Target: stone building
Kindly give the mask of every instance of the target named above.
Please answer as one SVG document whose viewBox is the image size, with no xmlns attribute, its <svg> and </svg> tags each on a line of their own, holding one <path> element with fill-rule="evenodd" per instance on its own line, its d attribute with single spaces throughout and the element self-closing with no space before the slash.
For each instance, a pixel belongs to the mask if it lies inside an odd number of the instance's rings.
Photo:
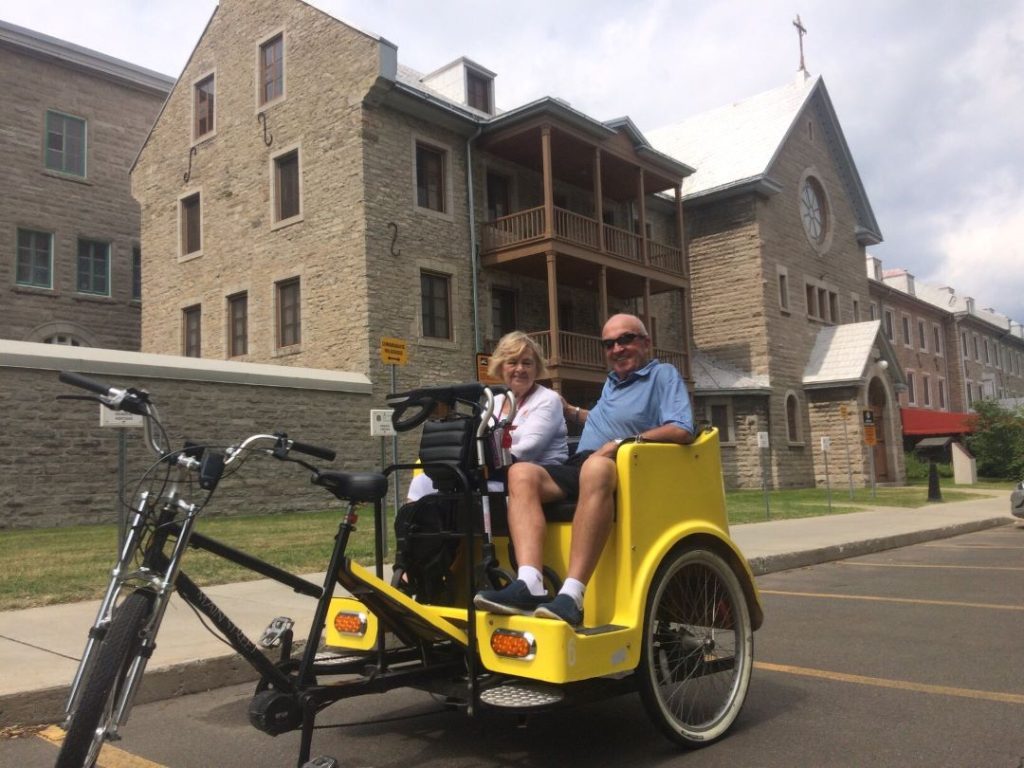
<svg viewBox="0 0 1024 768">
<path fill-rule="evenodd" d="M 0 336 L 10 339 L 135 350 L 140 346 L 140 270 L 139 206 L 130 193 L 128 170 L 174 81 L 155 72 L 4 22 L 0 22 L 0 124 L 4 135 L 0 147 L 5 169 L 5 203 L 0 219 Z"/>
<path fill-rule="evenodd" d="M 832 483 L 851 477 L 862 486 L 873 474 L 879 482 L 903 482 L 904 472 L 897 393 L 903 377 L 891 346 L 867 311 L 868 281 L 864 272 L 865 246 L 881 242 L 881 234 L 823 80 L 802 72 L 788 85 L 648 134 L 654 146 L 695 166 L 696 172 L 684 179 L 683 194 L 691 274 L 697 411 L 720 428 L 727 484 L 757 488 L 765 477 L 770 487 L 807 486 L 826 480 L 822 437 L 830 442 Z M 863 421 L 873 420 L 876 446 L 864 446 L 861 426 Z"/>
<path fill-rule="evenodd" d="M 394 44 L 351 27 L 299 0 L 221 0 L 132 169 L 132 188 L 143 209 L 143 350 L 151 352 L 256 361 L 365 372 L 380 396 L 392 386 L 379 354 L 382 338 L 406 343 L 409 363 L 396 371 L 396 388 L 476 377 L 476 353 L 486 353 L 499 335 L 516 327 L 534 334 L 549 355 L 554 386 L 581 403 L 595 398 L 606 371 L 598 336 L 605 316 L 618 310 L 634 311 L 649 319 L 659 356 L 689 375 L 688 278 L 682 242 L 681 182 L 692 168 L 653 149 L 628 119 L 601 122 L 549 97 L 500 113 L 495 106 L 495 75 L 465 57 L 425 76 L 400 65 Z"/>
</svg>

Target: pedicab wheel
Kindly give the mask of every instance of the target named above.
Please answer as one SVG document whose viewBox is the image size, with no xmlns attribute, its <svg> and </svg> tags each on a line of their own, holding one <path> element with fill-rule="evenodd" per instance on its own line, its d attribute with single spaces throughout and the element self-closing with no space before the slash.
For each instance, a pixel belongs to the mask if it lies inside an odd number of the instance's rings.
<svg viewBox="0 0 1024 768">
<path fill-rule="evenodd" d="M 142 632 L 152 607 L 153 595 L 143 590 L 132 593 L 116 610 L 85 683 L 77 706 L 70 718 L 55 768 L 90 768 L 95 764 L 114 716 L 113 707 L 120 693 L 130 666 L 140 647 Z"/>
<path fill-rule="evenodd" d="M 667 556 L 658 568 L 647 596 L 641 655 L 637 671 L 639 692 L 649 715 L 672 741 L 689 748 L 704 746 L 723 736 L 739 714 L 747 693 L 753 658 L 753 639 L 749 611 L 740 582 L 729 564 L 713 551 L 693 548 L 677 550 Z"/>
</svg>

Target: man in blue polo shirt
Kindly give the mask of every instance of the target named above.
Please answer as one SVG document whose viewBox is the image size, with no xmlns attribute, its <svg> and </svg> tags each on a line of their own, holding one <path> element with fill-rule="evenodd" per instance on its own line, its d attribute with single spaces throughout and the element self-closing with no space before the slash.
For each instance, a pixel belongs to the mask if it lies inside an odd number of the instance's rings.
<svg viewBox="0 0 1024 768">
<path fill-rule="evenodd" d="M 518 462 L 509 468 L 507 482 L 509 496 L 508 525 L 519 564 L 517 579 L 503 589 L 482 591 L 473 598 L 476 607 L 489 612 L 561 619 L 576 627 L 582 624 L 583 593 L 613 526 L 617 476 L 614 455 L 623 440 L 686 444 L 694 437 L 692 411 L 686 387 L 675 367 L 651 359 L 651 342 L 643 323 L 634 315 L 616 314 L 606 322 L 601 339 L 610 371 L 599 401 L 591 412 L 565 404 L 566 417 L 585 424 L 576 454 L 564 465 L 546 466 Z M 573 520 L 569 565 L 566 578 L 558 595 L 550 600 L 544 589 L 541 570 L 545 521 L 542 505 L 555 500 L 579 498 Z"/>
</svg>

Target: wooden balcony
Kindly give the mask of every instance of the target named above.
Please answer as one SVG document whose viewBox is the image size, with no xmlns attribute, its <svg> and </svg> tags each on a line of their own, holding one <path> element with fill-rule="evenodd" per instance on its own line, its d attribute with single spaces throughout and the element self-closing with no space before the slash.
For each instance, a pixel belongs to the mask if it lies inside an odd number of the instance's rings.
<svg viewBox="0 0 1024 768">
<path fill-rule="evenodd" d="M 554 379 L 567 380 L 583 379 L 588 380 L 602 380 L 608 367 L 600 337 L 564 331 L 559 332 L 559 359 L 551 360 L 551 330 L 543 331 L 528 333 L 539 345 L 548 361 Z M 685 379 L 688 375 L 687 356 L 685 352 L 655 346 L 653 353 L 661 362 L 674 365 Z"/>
<path fill-rule="evenodd" d="M 685 266 L 682 251 L 679 247 L 644 238 L 638 234 L 602 223 L 589 217 L 559 207 L 554 208 L 554 226 L 549 236 L 543 205 L 486 222 L 482 225 L 482 251 L 485 256 L 551 239 L 593 252 L 610 256 L 620 262 L 647 266 L 679 276 L 685 276 Z"/>
</svg>

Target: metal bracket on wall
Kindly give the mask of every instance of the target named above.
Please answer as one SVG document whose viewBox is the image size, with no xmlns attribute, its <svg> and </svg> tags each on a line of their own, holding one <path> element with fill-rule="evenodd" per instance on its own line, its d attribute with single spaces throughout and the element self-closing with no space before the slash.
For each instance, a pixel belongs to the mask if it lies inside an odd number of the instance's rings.
<svg viewBox="0 0 1024 768">
<path fill-rule="evenodd" d="M 388 229 L 392 231 L 392 236 L 390 246 L 390 253 L 392 257 L 400 257 L 401 253 L 400 249 L 396 249 L 395 245 L 397 241 L 399 228 L 397 223 L 393 222 L 388 222 Z"/>
<path fill-rule="evenodd" d="M 271 146 L 273 139 L 272 135 L 268 130 L 266 112 L 259 112 L 256 117 L 261 124 L 263 129 L 263 140 L 266 146 Z"/>
<path fill-rule="evenodd" d="M 183 174 L 183 180 L 185 184 L 188 184 L 190 180 L 192 167 L 192 159 L 197 153 L 197 148 L 194 146 L 190 148 L 188 162 L 188 167 L 187 171 Z"/>
</svg>

